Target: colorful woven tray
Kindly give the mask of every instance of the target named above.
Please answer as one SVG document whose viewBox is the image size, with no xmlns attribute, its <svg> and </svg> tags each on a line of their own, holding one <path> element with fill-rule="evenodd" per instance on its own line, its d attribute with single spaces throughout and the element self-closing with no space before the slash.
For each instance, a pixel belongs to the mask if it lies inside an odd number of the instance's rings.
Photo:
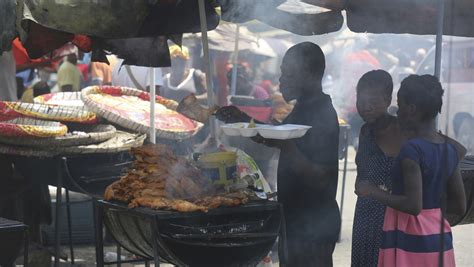
<svg viewBox="0 0 474 267">
<path fill-rule="evenodd" d="M 40 139 L 47 138 L 51 138 L 63 136 L 67 133 L 67 126 L 64 125 L 58 122 L 45 121 L 29 118 L 17 118 L 0 122 L 0 136 L 1 136 L 7 139 L 27 137 Z"/>
<path fill-rule="evenodd" d="M 23 117 L 64 122 L 71 122 L 91 124 L 97 123 L 97 118 L 94 113 L 77 109 L 72 107 L 38 104 L 19 102 L 12 102 L 0 101 L 0 121 L 5 121 Z"/>
<path fill-rule="evenodd" d="M 127 151 L 134 147 L 139 147 L 143 145 L 146 135 L 142 134 L 135 134 L 121 131 L 117 131 L 115 136 L 104 142 L 97 144 L 79 146 L 63 147 L 55 147 L 35 148 L 0 144 L 0 154 L 12 155 L 30 157 L 50 157 L 83 154 L 88 154 L 115 153 Z"/>
<path fill-rule="evenodd" d="M 149 133 L 150 113 L 149 93 L 132 88 L 122 87 L 105 86 L 101 87 L 97 86 L 91 86 L 82 90 L 82 98 L 88 110 L 95 112 L 102 117 L 125 128 L 142 133 Z M 192 120 L 175 111 L 177 107 L 177 102 L 157 96 L 156 101 L 155 123 L 156 135 L 159 138 L 172 139 L 185 139 L 190 137 L 200 130 L 202 124 Z"/>
<path fill-rule="evenodd" d="M 34 136 L 8 136 L 8 137 L 0 135 L 0 143 L 14 145 L 32 147 L 37 147 L 41 148 L 48 147 L 48 149 L 58 147 L 63 147 L 94 144 L 103 142 L 108 140 L 115 136 L 117 130 L 111 125 L 86 125 L 82 124 L 69 127 L 69 132 L 63 136 L 44 138 L 38 138 Z"/>
</svg>

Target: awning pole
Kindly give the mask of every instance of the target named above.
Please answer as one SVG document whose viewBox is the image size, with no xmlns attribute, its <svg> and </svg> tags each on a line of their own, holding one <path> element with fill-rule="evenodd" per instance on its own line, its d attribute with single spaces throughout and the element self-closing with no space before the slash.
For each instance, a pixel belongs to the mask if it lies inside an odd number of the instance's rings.
<svg viewBox="0 0 474 267">
<path fill-rule="evenodd" d="M 437 9 L 437 27 L 436 40 L 435 61 L 435 71 L 434 75 L 440 80 L 441 68 L 442 45 L 443 38 L 444 26 L 444 6 L 445 8 L 444 0 L 438 0 Z"/>
<path fill-rule="evenodd" d="M 150 129 L 149 138 L 151 143 L 154 144 L 156 143 L 156 139 L 155 118 L 155 114 L 156 90 L 156 86 L 155 71 L 153 67 L 149 68 L 150 89 Z"/>
<path fill-rule="evenodd" d="M 210 108 L 214 106 L 214 92 L 212 84 L 212 77 L 213 77 L 211 68 L 210 63 L 209 50 L 207 30 L 207 21 L 205 9 L 205 4 L 204 0 L 198 0 L 199 11 L 200 17 L 200 22 L 202 38 L 203 53 L 206 76 L 207 93 L 208 97 L 207 101 L 208 103 L 208 107 Z M 210 132 L 211 138 L 215 138 L 216 135 L 215 130 L 215 119 L 211 116 L 209 120 L 210 126 Z"/>
<path fill-rule="evenodd" d="M 444 27 L 444 6 L 445 8 L 444 0 L 438 0 L 437 9 L 437 28 L 436 37 L 435 58 L 435 71 L 434 75 L 437 77 L 440 82 L 441 80 L 441 64 L 442 50 L 442 46 Z M 439 116 L 438 117 L 437 115 L 436 126 L 439 130 Z"/>
<path fill-rule="evenodd" d="M 233 62 L 233 66 L 232 75 L 230 95 L 235 95 L 236 93 L 237 73 L 238 58 L 239 50 L 240 27 L 238 24 L 236 28 L 235 39 L 234 53 Z"/>
</svg>

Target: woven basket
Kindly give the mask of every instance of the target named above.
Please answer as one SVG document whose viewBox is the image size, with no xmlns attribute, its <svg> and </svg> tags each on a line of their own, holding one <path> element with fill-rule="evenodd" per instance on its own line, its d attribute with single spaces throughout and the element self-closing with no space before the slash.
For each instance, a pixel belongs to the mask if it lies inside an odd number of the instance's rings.
<svg viewBox="0 0 474 267">
<path fill-rule="evenodd" d="M 116 129 L 112 125 L 99 125 L 79 125 L 76 127 L 69 127 L 70 134 L 67 134 L 63 136 L 46 138 L 40 138 L 28 136 L 22 137 L 15 136 L 11 137 L 0 136 L 0 143 L 14 145 L 43 148 L 47 147 L 49 151 L 51 148 L 60 147 L 64 147 L 85 145 L 101 143 L 110 139 L 116 135 Z"/>
<path fill-rule="evenodd" d="M 14 155 L 18 156 L 46 158 L 50 157 L 84 154 L 96 154 L 115 153 L 127 151 L 134 147 L 139 147 L 143 145 L 146 135 L 142 134 L 135 134 L 121 131 L 117 131 L 114 137 L 104 142 L 97 144 L 81 146 L 46 148 L 41 149 L 37 148 L 24 147 L 0 144 L 0 154 Z"/>
<path fill-rule="evenodd" d="M 0 122 L 0 136 L 4 139 L 27 138 L 33 138 L 39 140 L 46 138 L 51 138 L 60 137 L 65 135 L 68 129 L 66 126 L 58 122 L 54 122 L 34 119 L 30 118 L 26 118 L 17 118 L 10 120 Z"/>
<path fill-rule="evenodd" d="M 87 108 L 110 121 L 119 125 L 127 129 L 142 133 L 148 134 L 150 130 L 149 123 L 149 93 L 132 88 L 107 86 L 91 86 L 82 90 L 82 98 Z M 156 103 L 155 126 L 157 138 L 172 139 L 185 139 L 191 137 L 202 128 L 202 123 L 194 121 L 175 111 L 177 104 L 175 101 L 156 96 Z"/>
<path fill-rule="evenodd" d="M 117 131 L 115 136 L 108 140 L 104 142 L 97 144 L 87 145 L 81 146 L 63 147 L 54 149 L 64 155 L 87 154 L 117 153 L 130 150 L 131 148 L 138 147 L 142 146 L 146 138 L 146 134 L 142 134 L 130 133 L 121 131 Z"/>
<path fill-rule="evenodd" d="M 84 110 L 85 108 L 84 102 L 82 101 L 81 96 L 81 92 L 56 92 L 58 93 L 53 93 L 41 95 L 34 98 L 34 103 L 41 104 L 72 107 L 77 109 Z"/>
<path fill-rule="evenodd" d="M 70 122 L 90 124 L 97 123 L 97 118 L 94 113 L 71 107 L 51 105 L 27 103 L 21 102 L 12 102 L 0 101 L 0 121 L 4 121 L 18 118 L 27 117 L 31 118 L 64 122 Z"/>
</svg>

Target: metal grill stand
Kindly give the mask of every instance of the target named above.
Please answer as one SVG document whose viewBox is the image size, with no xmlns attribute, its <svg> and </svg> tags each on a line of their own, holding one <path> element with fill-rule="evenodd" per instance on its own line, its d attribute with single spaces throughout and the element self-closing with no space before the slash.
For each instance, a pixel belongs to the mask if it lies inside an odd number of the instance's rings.
<svg viewBox="0 0 474 267">
<path fill-rule="evenodd" d="M 160 262 L 167 262 L 179 266 L 237 266 L 257 264 L 271 249 L 278 236 L 284 248 L 286 248 L 284 226 L 282 222 L 282 209 L 280 203 L 267 201 L 247 204 L 239 207 L 214 209 L 206 213 L 199 212 L 185 213 L 155 210 L 143 208 L 128 209 L 125 204 L 116 202 L 98 201 L 96 207 L 96 224 L 100 226 L 103 222 L 118 243 L 132 253 L 153 262 L 158 266 Z M 97 249 L 96 254 L 98 267 L 108 264 L 103 261 L 103 246 L 102 229 L 97 227 Z"/>
</svg>

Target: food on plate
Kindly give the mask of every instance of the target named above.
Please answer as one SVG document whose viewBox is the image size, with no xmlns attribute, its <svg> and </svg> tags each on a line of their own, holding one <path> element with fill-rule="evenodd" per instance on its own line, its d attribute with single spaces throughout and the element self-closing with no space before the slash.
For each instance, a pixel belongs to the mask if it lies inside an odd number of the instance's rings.
<svg viewBox="0 0 474 267">
<path fill-rule="evenodd" d="M 340 118 L 338 118 L 339 125 L 347 125 L 347 123 L 344 119 Z"/>
<path fill-rule="evenodd" d="M 208 178 L 204 177 L 200 170 L 189 161 L 183 157 L 176 156 L 167 145 L 147 145 L 139 148 L 132 148 L 131 153 L 135 156 L 135 160 L 131 168 L 120 180 L 113 183 L 107 187 L 104 197 L 105 200 L 116 200 L 128 203 L 130 208 L 141 206 L 156 209 L 173 210 L 181 212 L 204 211 L 222 206 L 236 206 L 247 203 L 249 198 L 245 193 L 237 192 L 216 194 L 216 189 Z"/>
<path fill-rule="evenodd" d="M 248 128 L 255 128 L 256 126 L 256 124 L 253 118 L 252 118 L 250 122 L 247 127 Z"/>
</svg>

